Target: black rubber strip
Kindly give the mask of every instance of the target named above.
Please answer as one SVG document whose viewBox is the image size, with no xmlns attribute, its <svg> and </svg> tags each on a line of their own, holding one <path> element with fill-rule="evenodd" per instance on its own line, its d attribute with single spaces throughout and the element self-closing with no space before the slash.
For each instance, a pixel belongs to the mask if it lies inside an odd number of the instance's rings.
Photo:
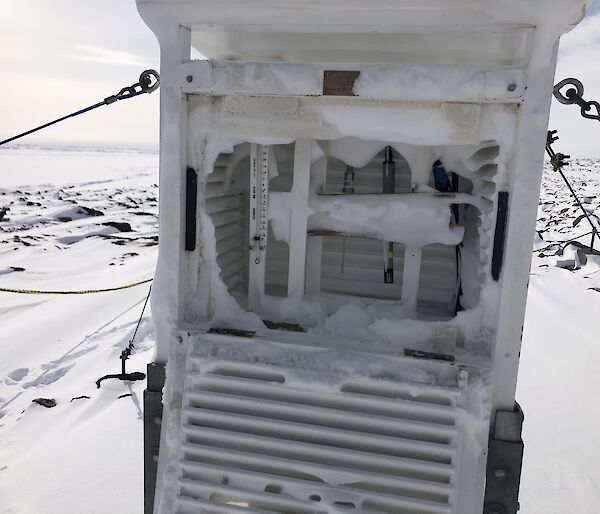
<svg viewBox="0 0 600 514">
<path fill-rule="evenodd" d="M 196 246 L 196 226 L 197 220 L 196 216 L 197 192 L 197 172 L 189 166 L 186 171 L 186 194 L 185 217 L 185 251 L 194 251 Z"/>
<path fill-rule="evenodd" d="M 496 223 L 493 248 L 491 268 L 492 278 L 496 281 L 498 280 L 502 269 L 507 219 L 509 198 L 509 193 L 505 191 L 498 192 L 498 202 Z"/>
</svg>

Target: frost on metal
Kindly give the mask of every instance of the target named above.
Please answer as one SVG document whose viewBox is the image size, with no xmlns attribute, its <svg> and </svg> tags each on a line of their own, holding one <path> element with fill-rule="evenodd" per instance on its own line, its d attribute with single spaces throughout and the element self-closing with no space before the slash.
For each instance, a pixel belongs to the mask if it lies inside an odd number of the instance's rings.
<svg viewBox="0 0 600 514">
<path fill-rule="evenodd" d="M 157 331 L 156 363 L 166 363 L 163 421 L 154 512 L 285 513 L 474 513 L 483 511 L 488 440 L 497 411 L 512 411 L 543 153 L 558 37 L 581 19 L 586 2 L 561 0 L 328 2 L 138 1 L 139 10 L 161 44 L 161 217 L 159 261 L 153 293 L 153 314 Z M 191 47 L 209 60 L 190 60 Z M 185 180 L 192 169 L 198 182 Z"/>
</svg>

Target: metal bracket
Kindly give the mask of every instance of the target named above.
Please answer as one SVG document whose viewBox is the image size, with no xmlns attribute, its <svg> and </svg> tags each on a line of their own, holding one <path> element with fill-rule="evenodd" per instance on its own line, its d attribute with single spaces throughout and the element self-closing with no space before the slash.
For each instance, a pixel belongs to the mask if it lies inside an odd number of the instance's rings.
<svg viewBox="0 0 600 514">
<path fill-rule="evenodd" d="M 518 497 L 524 446 L 521 436 L 524 415 L 519 405 L 515 403 L 515 409 L 511 411 L 497 411 L 488 447 L 488 455 L 486 477 L 486 485 L 483 514 L 516 514 L 519 509 Z"/>
<path fill-rule="evenodd" d="M 163 405 L 162 404 L 162 391 L 165 380 L 165 365 L 157 363 L 149 363 L 147 367 L 147 388 L 144 392 L 144 514 L 153 514 L 159 450 L 160 443 L 161 427 Z"/>
<path fill-rule="evenodd" d="M 252 338 L 256 333 L 255 331 L 251 331 L 239 329 L 223 327 L 213 327 L 208 330 L 208 333 L 211 334 L 225 335 L 230 336 L 248 338 Z"/>
<path fill-rule="evenodd" d="M 361 72 L 357 71 L 325 70 L 323 74 L 323 95 L 325 96 L 329 95 L 334 96 L 354 96 L 353 87 Z"/>
<path fill-rule="evenodd" d="M 406 348 L 404 351 L 404 355 L 408 357 L 423 359 L 444 361 L 454 363 L 455 361 L 455 356 L 453 355 L 434 352 L 427 352 L 419 350 L 410 349 Z"/>
<path fill-rule="evenodd" d="M 142 72 L 137 83 L 123 88 L 116 94 L 105 98 L 104 103 L 108 105 L 117 101 L 134 97 L 145 93 L 150 94 L 160 86 L 160 79 L 159 74 L 154 70 L 150 69 Z"/>
<path fill-rule="evenodd" d="M 197 215 L 196 211 L 197 207 L 197 196 L 198 182 L 197 173 L 194 168 L 188 167 L 186 170 L 186 184 L 185 219 L 185 251 L 194 251 L 196 247 L 196 237 Z"/>
<path fill-rule="evenodd" d="M 491 270 L 492 278 L 497 282 L 499 279 L 502 267 L 505 241 L 505 236 L 509 203 L 509 193 L 506 191 L 500 191 L 498 194 L 498 200 L 496 224 L 493 243 Z"/>
<path fill-rule="evenodd" d="M 120 357 L 121 363 L 121 374 L 109 374 L 104 376 L 100 378 L 96 381 L 97 388 L 101 388 L 101 381 L 108 379 L 116 379 L 124 381 L 136 381 L 145 379 L 146 375 L 142 372 L 138 372 L 126 373 L 126 360 L 128 360 L 131 354 L 133 347 L 133 338 L 128 347 L 124 349 L 121 353 Z M 136 330 L 137 333 L 137 327 Z"/>
<path fill-rule="evenodd" d="M 272 330 L 282 330 L 294 332 L 301 332 L 303 333 L 307 331 L 303 327 L 296 323 L 280 322 L 276 322 L 269 320 L 262 320 L 266 327 Z"/>
</svg>

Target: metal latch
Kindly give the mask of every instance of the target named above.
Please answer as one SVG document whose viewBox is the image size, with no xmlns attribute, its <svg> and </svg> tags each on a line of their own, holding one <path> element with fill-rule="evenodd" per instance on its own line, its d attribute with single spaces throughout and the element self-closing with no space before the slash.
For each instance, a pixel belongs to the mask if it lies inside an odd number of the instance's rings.
<svg viewBox="0 0 600 514">
<path fill-rule="evenodd" d="M 226 335 L 238 337 L 248 338 L 252 338 L 256 332 L 252 331 L 230 328 L 218 327 L 214 327 L 209 329 L 208 333 L 211 334 Z"/>
<path fill-rule="evenodd" d="M 488 456 L 486 476 L 486 485 L 484 505 L 484 514 L 516 514 L 519 509 L 518 497 L 524 446 L 521 436 L 524 415 L 519 405 L 515 403 L 515 409 L 511 411 L 497 411 L 488 447 Z"/>
</svg>

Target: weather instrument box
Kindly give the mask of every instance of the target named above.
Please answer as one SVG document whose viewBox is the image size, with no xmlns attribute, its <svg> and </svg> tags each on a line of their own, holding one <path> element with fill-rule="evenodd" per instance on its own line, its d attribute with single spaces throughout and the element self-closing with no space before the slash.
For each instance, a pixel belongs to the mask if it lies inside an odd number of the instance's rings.
<svg viewBox="0 0 600 514">
<path fill-rule="evenodd" d="M 158 342 L 145 396 L 146 514 L 295 514 L 435 514 L 516 513 L 523 443 L 521 437 L 522 414 L 514 399 L 532 245 L 558 38 L 583 17 L 585 1 L 555 0 L 549 12 L 546 0 L 352 0 L 323 2 L 292 0 L 137 0 L 140 15 L 157 36 L 161 49 L 160 247 L 152 304 Z"/>
</svg>

